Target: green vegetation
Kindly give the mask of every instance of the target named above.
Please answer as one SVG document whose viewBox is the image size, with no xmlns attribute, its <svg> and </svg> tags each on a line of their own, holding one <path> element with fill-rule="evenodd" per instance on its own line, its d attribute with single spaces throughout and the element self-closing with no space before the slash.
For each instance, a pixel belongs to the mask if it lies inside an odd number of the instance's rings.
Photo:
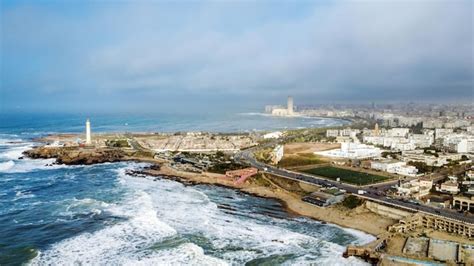
<svg viewBox="0 0 474 266">
<path fill-rule="evenodd" d="M 278 164 L 279 166 L 284 167 L 292 167 L 308 165 L 319 164 L 324 163 L 326 163 L 319 158 L 319 157 L 314 154 L 310 153 L 305 153 L 303 154 L 293 155 L 284 157 Z"/>
<path fill-rule="evenodd" d="M 439 157 L 438 151 L 430 148 L 427 148 L 423 149 L 424 154 L 431 155 L 437 158 Z"/>
<path fill-rule="evenodd" d="M 410 161 L 406 164 L 409 165 L 414 166 L 418 169 L 418 173 L 430 173 L 435 171 L 439 169 L 439 167 L 431 166 L 430 166 L 423 162 L 414 161 Z"/>
<path fill-rule="evenodd" d="M 217 162 L 207 169 L 207 171 L 214 173 L 225 174 L 226 171 L 228 171 L 240 169 L 246 167 L 246 166 L 232 162 Z"/>
<path fill-rule="evenodd" d="M 256 160 L 267 164 L 270 164 L 272 160 L 272 148 L 267 148 L 265 149 L 261 149 L 256 151 L 254 154 Z"/>
<path fill-rule="evenodd" d="M 329 193 L 327 194 L 335 195 L 341 193 L 339 189 L 335 188 L 331 188 L 333 189 L 326 189 L 322 191 L 325 193 Z"/>
<path fill-rule="evenodd" d="M 392 158 L 397 159 L 401 154 L 401 152 L 382 152 L 381 156 L 384 158 L 388 158 L 389 155 Z"/>
<path fill-rule="evenodd" d="M 259 186 L 267 187 L 271 187 L 272 185 L 270 181 L 268 181 L 262 173 L 258 173 L 258 174 L 252 177 L 251 180 L 253 183 Z"/>
<path fill-rule="evenodd" d="M 306 191 L 301 187 L 299 182 L 297 181 L 291 180 L 273 175 L 266 174 L 267 179 L 274 183 L 274 184 L 282 189 L 287 191 L 290 192 L 295 193 L 301 196 L 307 195 L 307 191 Z"/>
<path fill-rule="evenodd" d="M 366 185 L 381 182 L 390 178 L 382 176 L 367 173 L 354 171 L 330 166 L 325 166 L 321 167 L 305 170 L 303 172 L 320 176 L 326 177 L 330 179 L 336 180 L 338 177 L 343 182 L 358 185 Z"/>
<path fill-rule="evenodd" d="M 363 200 L 353 195 L 349 195 L 349 196 L 345 198 L 342 202 L 342 205 L 347 208 L 352 209 L 353 209 L 359 206 L 363 203 Z"/>
<path fill-rule="evenodd" d="M 410 131 L 414 133 L 415 134 L 422 134 L 423 132 L 423 126 L 422 122 L 420 122 L 415 125 L 411 127 L 410 126 Z"/>
<path fill-rule="evenodd" d="M 105 143 L 107 147 L 122 148 L 129 148 L 130 146 L 127 140 L 128 139 L 114 139 L 112 140 L 107 140 Z"/>
<path fill-rule="evenodd" d="M 135 151 L 133 154 L 133 156 L 145 158 L 153 158 L 155 154 L 153 153 L 155 152 L 149 151 Z"/>
<path fill-rule="evenodd" d="M 295 142 L 318 142 L 324 140 L 326 140 L 326 128 L 316 128 L 314 129 L 308 129 L 292 130 L 287 132 L 287 134 L 286 143 Z"/>
</svg>

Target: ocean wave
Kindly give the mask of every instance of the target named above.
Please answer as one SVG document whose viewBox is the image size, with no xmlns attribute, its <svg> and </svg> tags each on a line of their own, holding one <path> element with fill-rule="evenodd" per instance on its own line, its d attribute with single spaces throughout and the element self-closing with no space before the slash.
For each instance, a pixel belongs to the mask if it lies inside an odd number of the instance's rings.
<svg viewBox="0 0 474 266">
<path fill-rule="evenodd" d="M 74 198 L 71 200 L 66 200 L 65 205 L 65 209 L 59 211 L 58 216 L 73 216 L 79 214 L 90 214 L 88 213 L 97 214 L 101 214 L 106 208 L 110 206 L 110 204 L 96 199 L 90 198 L 86 198 L 80 199 Z"/>
<path fill-rule="evenodd" d="M 14 167 L 15 164 L 14 161 L 10 160 L 6 162 L 1 162 L 0 165 L 0 172 L 6 171 Z"/>
<path fill-rule="evenodd" d="M 13 167 L 6 169 L 1 169 L 0 167 L 0 172 L 5 173 L 26 173 L 34 171 L 42 170 L 61 169 L 59 168 L 76 167 L 74 166 L 70 166 L 58 164 L 55 164 L 56 159 L 28 159 L 24 158 L 26 159 L 15 161 Z"/>
<path fill-rule="evenodd" d="M 14 201 L 27 198 L 31 198 L 35 197 L 35 195 L 29 191 L 24 191 L 18 190 L 20 191 L 16 191 L 15 196 L 16 197 L 12 200 Z"/>
<path fill-rule="evenodd" d="M 110 226 L 92 233 L 86 233 L 67 239 L 55 244 L 49 249 L 40 253 L 41 254 L 32 261 L 32 265 L 39 265 L 50 264 L 54 265 L 69 264 L 134 264 L 140 262 L 143 258 L 147 258 L 150 247 L 155 243 L 168 237 L 174 236 L 177 232 L 171 227 L 158 219 L 149 195 L 139 191 L 131 195 L 123 204 L 111 205 L 105 210 L 115 215 L 126 218 L 128 220 Z M 94 202 L 88 199 L 80 201 L 83 203 Z"/>
<path fill-rule="evenodd" d="M 254 219 L 244 216 L 229 214 L 218 208 L 216 203 L 212 201 L 206 193 L 195 187 L 185 186 L 178 182 L 161 179 L 154 181 L 127 175 L 125 170 L 138 168 L 141 164 L 127 163 L 125 167 L 120 167 L 116 172 L 119 183 L 126 192 L 124 199 L 116 203 L 107 204 L 92 198 L 74 199 L 69 203 L 68 211 L 77 212 L 81 209 L 106 211 L 114 216 L 121 217 L 125 220 L 91 233 L 82 233 L 54 244 L 48 249 L 43 251 L 32 261 L 32 265 L 59 265 L 66 264 L 159 265 L 210 265 L 243 264 L 250 261 L 263 260 L 271 256 L 292 255 L 284 263 L 295 265 L 306 265 L 312 263 L 320 265 L 356 265 L 364 263 L 354 258 L 344 259 L 340 256 L 346 247 L 321 237 L 309 235 L 283 226 L 279 220 L 269 217 L 265 220 Z M 182 238 L 182 244 L 157 248 L 157 244 L 163 243 L 172 238 Z M 204 239 L 201 241 L 191 240 L 181 236 L 194 236 Z"/>
<path fill-rule="evenodd" d="M 12 139 L 8 138 L 9 139 L 0 138 L 0 146 L 8 146 L 19 145 L 22 141 L 22 139 L 16 138 L 10 138 Z"/>
<path fill-rule="evenodd" d="M 31 148 L 33 146 L 30 144 L 26 145 L 20 146 L 19 147 L 17 146 L 13 148 L 8 149 L 0 154 L 0 158 L 7 159 L 16 160 L 21 157 L 22 157 L 24 151 L 25 151 Z"/>
<path fill-rule="evenodd" d="M 161 220 L 182 234 L 191 235 L 202 235 L 211 243 L 213 248 L 219 250 L 219 257 L 233 264 L 242 264 L 261 257 L 282 254 L 296 254 L 302 257 L 306 254 L 312 252 L 312 248 L 317 248 L 321 252 L 327 254 L 340 264 L 348 262 L 339 255 L 345 250 L 344 246 L 330 242 L 326 238 L 307 235 L 281 226 L 274 218 L 268 217 L 266 223 L 248 217 L 228 214 L 217 207 L 216 203 L 212 202 L 206 194 L 193 187 L 187 187 L 174 181 L 160 180 L 155 182 L 143 179 L 128 177 L 125 183 L 127 187 L 148 193 Z M 322 256 L 316 260 L 307 258 L 306 263 L 318 263 Z M 242 250 L 232 251 L 233 247 L 242 247 Z"/>
<path fill-rule="evenodd" d="M 151 256 L 146 256 L 138 261 L 128 261 L 124 264 L 129 265 L 211 265 L 215 266 L 222 265 L 228 265 L 228 263 L 221 259 L 216 258 L 205 254 L 203 249 L 197 245 L 192 243 L 185 243 L 175 248 L 164 250 L 159 251 Z"/>
<path fill-rule="evenodd" d="M 356 241 L 355 241 L 351 244 L 358 245 L 363 245 L 371 242 L 375 240 L 377 238 L 374 236 L 361 231 L 350 228 L 341 227 L 336 225 L 333 225 L 350 234 L 356 237 Z"/>
</svg>

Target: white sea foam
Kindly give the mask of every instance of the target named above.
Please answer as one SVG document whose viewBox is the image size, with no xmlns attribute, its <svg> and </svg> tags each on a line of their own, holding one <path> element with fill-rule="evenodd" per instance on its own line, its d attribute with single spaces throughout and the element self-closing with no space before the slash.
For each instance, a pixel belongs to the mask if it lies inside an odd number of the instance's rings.
<svg viewBox="0 0 474 266">
<path fill-rule="evenodd" d="M 25 173 L 38 170 L 42 170 L 57 169 L 69 167 L 74 167 L 76 166 L 72 166 L 53 164 L 55 163 L 55 159 L 28 159 L 24 158 L 26 159 L 15 161 L 13 167 L 6 169 L 1 169 L 0 167 L 0 172 L 7 173 Z"/>
<path fill-rule="evenodd" d="M 33 265 L 54 264 L 52 265 L 73 264 L 99 265 L 104 264 L 134 264 L 147 256 L 147 248 L 167 237 L 176 235 L 176 231 L 171 227 L 159 220 L 151 202 L 151 197 L 146 193 L 138 191 L 135 193 L 131 194 L 128 200 L 120 205 L 113 205 L 105 210 L 121 217 L 128 218 L 127 220 L 92 233 L 85 233 L 69 239 L 60 242 L 52 246 L 52 248 L 41 253 L 32 263 Z M 93 202 L 90 200 L 85 200 L 85 202 Z"/>
<path fill-rule="evenodd" d="M 334 225 L 354 236 L 358 239 L 357 240 L 354 244 L 359 245 L 363 245 L 371 242 L 375 240 L 376 238 L 375 236 L 368 234 L 364 232 L 349 228 L 340 227 L 336 225 Z"/>
<path fill-rule="evenodd" d="M 20 160 L 20 157 L 23 157 L 23 152 L 27 150 L 32 148 L 34 144 L 30 142 L 25 142 L 17 143 L 9 145 L 2 144 L 0 140 L 0 146 L 6 147 L 8 148 L 0 153 L 0 160 L 8 160 L 8 161 L 0 163 L 0 172 L 7 173 L 24 173 L 29 172 L 35 170 L 54 169 L 66 167 L 65 165 L 53 165 L 56 159 L 34 159 L 24 158 Z M 6 139 L 0 139 L 3 141 Z"/>
<path fill-rule="evenodd" d="M 340 256 L 346 247 L 296 232 L 279 226 L 266 223 L 264 224 L 251 219 L 227 214 L 217 208 L 216 204 L 211 201 L 208 196 L 192 187 L 187 187 L 175 182 L 162 180 L 155 182 L 125 176 L 127 186 L 138 190 L 145 191 L 151 195 L 154 205 L 161 220 L 173 227 L 179 232 L 187 234 L 195 234 L 204 235 L 212 244 L 216 248 L 224 250 L 228 247 L 244 247 L 245 250 L 222 252 L 221 257 L 230 262 L 240 264 L 259 257 L 284 253 L 293 254 L 304 254 L 309 252 L 308 246 L 318 247 L 322 252 L 328 254 L 332 260 L 342 264 L 348 262 Z M 319 261 L 311 261 L 319 264 Z"/>
<path fill-rule="evenodd" d="M 175 248 L 162 250 L 154 254 L 146 256 L 138 261 L 133 261 L 125 263 L 127 265 L 216 265 L 214 266 L 223 265 L 228 265 L 228 263 L 223 260 L 209 256 L 205 255 L 203 249 L 197 245 L 190 243 L 185 243 Z"/>
<path fill-rule="evenodd" d="M 22 139 L 14 138 L 16 139 L 6 139 L 0 138 L 0 145 L 3 146 L 10 146 L 17 145 L 19 144 L 17 143 L 22 141 Z"/>
<path fill-rule="evenodd" d="M 32 193 L 27 191 L 23 191 L 19 190 L 20 191 L 16 191 L 14 200 L 15 201 L 20 199 L 31 198 L 36 196 Z"/>
<path fill-rule="evenodd" d="M 0 172 L 6 171 L 14 167 L 15 164 L 14 161 L 10 160 L 9 161 L 0 163 Z"/>
<path fill-rule="evenodd" d="M 0 172 L 7 173 L 23 173 L 30 172 L 36 170 L 41 170 L 56 169 L 68 167 L 73 167 L 75 166 L 60 165 L 54 164 L 56 160 L 54 159 L 34 159 L 24 158 L 20 160 L 19 158 L 23 156 L 23 152 L 33 147 L 33 143 L 22 143 L 21 145 L 8 148 L 7 150 L 0 153 L 0 159 L 7 159 L 8 161 L 0 163 Z"/>
<path fill-rule="evenodd" d="M 364 263 L 354 258 L 344 260 L 341 256 L 344 246 L 302 233 L 296 232 L 272 222 L 272 218 L 267 222 L 225 213 L 204 193 L 193 187 L 187 187 L 177 182 L 165 180 L 152 181 L 147 179 L 128 176 L 125 171 L 138 165 L 133 164 L 117 171 L 120 183 L 129 193 L 127 199 L 117 204 L 104 205 L 92 199 L 75 200 L 69 210 L 84 205 L 95 208 L 96 205 L 115 216 L 125 217 L 127 220 L 92 233 L 85 233 L 62 241 L 53 245 L 50 249 L 41 252 L 39 256 L 33 260 L 32 265 L 50 264 L 55 265 L 69 264 L 156 265 L 208 265 L 243 264 L 251 260 L 281 254 L 295 254 L 299 257 L 286 264 L 306 265 L 310 263 L 321 265 L 358 265 Z M 220 250 L 216 258 L 204 253 L 203 248 L 194 243 L 188 242 L 173 247 L 153 249 L 153 246 L 167 239 L 181 235 L 193 235 L 203 237 L 212 245 L 213 249 Z M 310 254 L 315 251 L 319 254 Z"/>
<path fill-rule="evenodd" d="M 16 160 L 20 157 L 22 157 L 23 152 L 27 150 L 33 146 L 31 145 L 25 145 L 21 146 L 16 146 L 5 151 L 1 153 L 0 154 L 0 158 L 7 159 Z"/>
<path fill-rule="evenodd" d="M 68 200 L 64 203 L 68 205 L 66 205 L 64 210 L 59 210 L 58 215 L 63 216 L 72 216 L 79 213 L 92 213 L 99 214 L 108 207 L 110 206 L 110 204 L 102 201 L 90 198 L 79 199 L 73 198 L 72 200 Z"/>
</svg>

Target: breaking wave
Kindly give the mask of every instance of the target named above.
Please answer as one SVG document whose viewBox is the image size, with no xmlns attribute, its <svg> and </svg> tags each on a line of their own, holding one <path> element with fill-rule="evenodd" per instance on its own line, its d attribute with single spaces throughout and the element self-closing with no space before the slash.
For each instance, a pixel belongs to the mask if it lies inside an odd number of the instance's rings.
<svg viewBox="0 0 474 266">
<path fill-rule="evenodd" d="M 6 162 L 1 162 L 0 165 L 0 172 L 6 171 L 14 167 L 15 164 L 14 161 L 10 160 Z"/>
<path fill-rule="evenodd" d="M 285 257 L 283 262 L 289 264 L 306 264 L 311 263 L 333 265 L 344 264 L 359 265 L 364 263 L 354 258 L 344 259 L 340 256 L 346 247 L 326 240 L 324 234 L 313 236 L 292 230 L 284 226 L 285 222 L 280 222 L 275 218 L 267 217 L 267 221 L 226 213 L 202 191 L 195 187 L 187 187 L 174 181 L 162 180 L 154 181 L 150 179 L 131 177 L 124 173 L 130 166 L 117 169 L 118 181 L 128 193 L 125 199 L 115 204 L 105 204 L 92 199 L 74 200 L 69 206 L 68 211 L 74 211 L 78 204 L 100 209 L 112 215 L 124 218 L 125 220 L 91 233 L 84 233 L 52 245 L 33 260 L 32 265 L 82 264 L 143 265 L 157 264 L 176 265 L 212 265 L 243 264 L 247 262 L 273 263 L 275 258 Z M 356 238 L 361 242 L 374 239 L 361 232 Z M 313 221 L 320 226 L 330 226 Z M 344 230 L 338 229 L 342 234 Z M 221 193 L 229 191 L 225 189 Z"/>
</svg>

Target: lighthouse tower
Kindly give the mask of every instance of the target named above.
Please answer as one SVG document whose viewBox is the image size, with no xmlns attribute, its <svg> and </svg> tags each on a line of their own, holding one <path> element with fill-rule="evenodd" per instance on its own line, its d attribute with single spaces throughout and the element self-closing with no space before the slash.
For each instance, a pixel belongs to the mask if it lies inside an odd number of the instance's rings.
<svg viewBox="0 0 474 266">
<path fill-rule="evenodd" d="M 90 121 L 88 118 L 86 121 L 86 145 L 91 145 L 91 132 Z"/>
</svg>

